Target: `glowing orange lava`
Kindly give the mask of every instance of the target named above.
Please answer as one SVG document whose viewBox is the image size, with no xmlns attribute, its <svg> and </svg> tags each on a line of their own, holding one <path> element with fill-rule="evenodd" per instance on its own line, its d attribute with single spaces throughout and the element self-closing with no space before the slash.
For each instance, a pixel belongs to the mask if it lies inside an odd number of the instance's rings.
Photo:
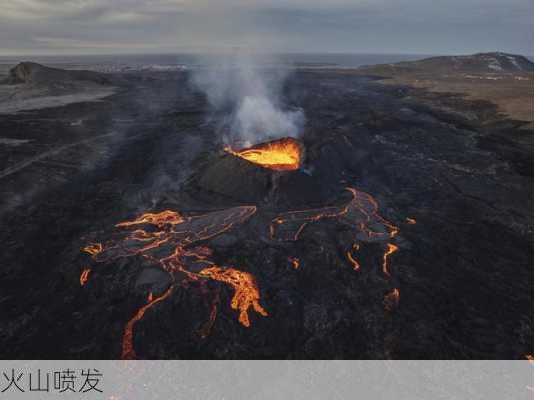
<svg viewBox="0 0 534 400">
<path fill-rule="evenodd" d="M 290 171 L 300 169 L 302 154 L 302 148 L 299 142 L 291 137 L 281 139 L 261 144 L 242 150 L 234 150 L 230 147 L 224 148 L 227 152 L 251 162 L 276 171 Z"/>
<path fill-rule="evenodd" d="M 167 210 L 160 213 L 146 213 L 142 215 L 138 218 L 132 221 L 128 221 L 117 224 L 116 227 L 127 227 L 135 225 L 146 224 L 150 224 L 155 225 L 160 227 L 167 224 L 174 225 L 180 224 L 184 222 L 184 218 L 178 213 L 170 210 Z"/>
<path fill-rule="evenodd" d="M 200 289 L 209 308 L 209 318 L 199 331 L 200 337 L 207 337 L 217 316 L 219 294 L 212 296 L 213 288 L 205 284 L 210 280 L 226 283 L 234 292 L 229 306 L 237 311 L 239 323 L 246 327 L 251 327 L 250 312 L 255 312 L 263 317 L 269 315 L 260 303 L 260 292 L 255 277 L 250 273 L 231 267 L 218 265 L 211 261 L 213 250 L 206 245 L 207 241 L 247 221 L 258 209 L 254 206 L 241 206 L 187 217 L 175 211 L 167 210 L 157 213 L 145 213 L 134 219 L 116 224 L 117 230 L 107 242 L 90 244 L 82 249 L 97 263 L 109 263 L 120 258 L 141 256 L 148 262 L 152 262 L 168 273 L 172 282 L 165 293 L 159 295 L 149 292 L 147 302 L 138 309 L 125 325 L 122 341 L 122 358 L 135 358 L 133 339 L 135 326 L 154 305 L 167 299 L 177 286 L 190 287 L 189 282 L 198 282 L 193 287 Z M 382 270 L 386 278 L 390 277 L 388 258 L 400 248 L 393 244 L 400 229 L 379 215 L 377 202 L 371 195 L 352 188 L 347 188 L 352 197 L 345 204 L 314 209 L 291 211 L 277 215 L 270 223 L 270 236 L 273 241 L 297 241 L 307 226 L 325 219 L 335 218 L 353 231 L 354 239 L 349 250 L 345 252 L 348 261 L 357 272 L 361 267 L 355 255 L 362 243 L 379 243 L 386 249 L 382 258 Z M 300 143 L 293 139 L 282 139 L 239 152 L 229 152 L 275 170 L 287 170 L 299 168 L 301 153 Z M 400 296 L 399 289 L 395 289 L 384 297 L 385 311 L 391 311 L 397 307 Z M 85 285 L 91 269 L 86 268 L 80 277 L 80 284 Z M 289 262 L 295 270 L 300 267 L 300 259 L 289 256 Z M 285 149 L 293 149 L 294 153 L 284 153 Z M 276 151 L 287 154 L 278 158 Z"/>
<path fill-rule="evenodd" d="M 387 249 L 383 256 L 383 260 L 382 269 L 384 274 L 389 277 L 390 275 L 388 268 L 388 257 L 399 250 L 398 246 L 394 245 L 395 244 L 388 243 L 387 245 Z"/>
<path fill-rule="evenodd" d="M 80 285 L 83 286 L 86 284 L 89 278 L 89 275 L 91 271 L 91 269 L 87 268 L 83 270 L 80 276 Z"/>
<path fill-rule="evenodd" d="M 259 303 L 260 297 L 259 291 L 255 279 L 251 274 L 230 268 L 224 269 L 217 266 L 203 269 L 199 275 L 209 277 L 212 279 L 226 283 L 233 287 L 234 291 L 234 295 L 231 301 L 231 307 L 235 310 L 239 310 L 239 320 L 242 325 L 246 327 L 250 327 L 250 322 L 248 313 L 249 307 L 264 317 L 269 315 Z"/>
<path fill-rule="evenodd" d="M 400 299 L 400 293 L 399 289 L 395 288 L 384 297 L 384 307 L 386 311 L 391 312 L 397 307 Z"/>
<path fill-rule="evenodd" d="M 169 297 L 173 290 L 172 285 L 164 294 L 158 297 L 154 298 L 150 301 L 144 306 L 139 309 L 132 319 L 129 320 L 125 327 L 123 335 L 122 346 L 122 359 L 135 359 L 136 356 L 133 344 L 133 329 L 136 323 L 143 318 L 147 310 L 156 304 L 164 300 Z"/>
<path fill-rule="evenodd" d="M 248 312 L 250 308 L 263 316 L 268 314 L 260 304 L 260 293 L 253 275 L 233 268 L 216 266 L 209 258 L 213 252 L 208 246 L 195 246 L 195 243 L 208 240 L 227 231 L 251 217 L 257 210 L 255 206 L 242 206 L 195 216 L 185 217 L 176 212 L 168 210 L 158 213 L 146 213 L 131 221 L 121 222 L 115 226 L 120 229 L 113 239 L 103 244 L 91 244 L 82 250 L 90 254 L 95 262 L 103 263 L 126 257 L 141 256 L 157 264 L 170 275 L 173 284 L 162 296 L 156 296 L 150 291 L 147 304 L 143 305 L 127 323 L 124 330 L 122 345 L 122 358 L 135 358 L 133 343 L 133 333 L 135 325 L 152 306 L 168 298 L 178 283 L 176 275 L 182 280 L 199 281 L 203 290 L 207 289 L 201 281 L 211 279 L 229 284 L 234 290 L 234 295 L 231 301 L 231 308 L 239 311 L 239 322 L 249 328 L 250 322 Z M 213 302 L 208 322 L 200 333 L 202 338 L 208 334 L 215 320 L 218 305 Z"/>
<path fill-rule="evenodd" d="M 98 243 L 92 243 L 94 244 L 90 244 L 81 250 L 93 256 L 95 256 L 102 252 L 103 251 L 103 247 L 102 244 Z"/>
<path fill-rule="evenodd" d="M 360 246 L 358 242 L 380 243 L 388 242 L 396 237 L 399 232 L 398 228 L 378 214 L 378 204 L 374 198 L 368 194 L 352 188 L 346 188 L 352 194 L 352 199 L 344 205 L 327 207 L 316 209 L 292 211 L 281 214 L 272 220 L 270 227 L 270 235 L 273 240 L 286 241 L 297 241 L 304 230 L 309 224 L 326 219 L 336 218 L 342 223 L 354 228 L 356 241 L 350 250 L 345 253 L 348 261 L 356 271 L 362 268 L 354 256 L 354 252 L 359 250 Z M 395 244 L 387 243 L 387 248 L 383 258 L 382 269 L 386 277 L 390 276 L 388 269 L 388 257 L 399 249 Z"/>
<path fill-rule="evenodd" d="M 361 267 L 359 263 L 354 257 L 352 253 L 352 251 L 358 251 L 357 250 L 359 249 L 359 245 L 355 244 L 352 250 L 347 252 L 346 254 L 347 258 L 352 265 L 354 270 L 356 271 L 360 270 Z"/>
<path fill-rule="evenodd" d="M 300 260 L 298 258 L 292 257 L 288 257 L 288 260 L 289 262 L 295 270 L 299 269 L 300 265 Z"/>
</svg>

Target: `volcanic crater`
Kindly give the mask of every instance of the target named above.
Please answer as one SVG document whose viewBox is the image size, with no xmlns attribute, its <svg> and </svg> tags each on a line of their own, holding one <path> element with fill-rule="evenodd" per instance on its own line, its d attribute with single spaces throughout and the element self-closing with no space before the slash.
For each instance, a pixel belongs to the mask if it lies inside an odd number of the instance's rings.
<svg viewBox="0 0 534 400">
<path fill-rule="evenodd" d="M 282 138 L 238 150 L 228 147 L 208 159 L 198 173 L 195 174 L 189 182 L 189 191 L 205 197 L 209 194 L 215 194 L 239 202 L 247 202 L 260 203 L 278 208 L 303 205 L 319 205 L 332 200 L 340 192 L 339 188 L 314 178 L 313 174 L 306 170 L 306 156 L 305 145 L 299 140 L 292 138 Z"/>
</svg>

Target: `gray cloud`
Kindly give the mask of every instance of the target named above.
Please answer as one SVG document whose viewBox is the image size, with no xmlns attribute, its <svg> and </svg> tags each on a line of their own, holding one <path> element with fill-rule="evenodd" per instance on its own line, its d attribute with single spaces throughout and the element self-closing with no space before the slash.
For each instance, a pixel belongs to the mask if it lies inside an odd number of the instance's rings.
<svg viewBox="0 0 534 400">
<path fill-rule="evenodd" d="M 431 2 L 424 0 L 210 0 L 0 0 L 0 54 L 21 53 L 58 53 L 167 52 L 196 49 L 222 49 L 243 46 L 269 51 L 320 52 L 424 53 L 429 54 L 498 50 L 534 54 L 534 2 L 530 0 L 445 0 Z"/>
</svg>

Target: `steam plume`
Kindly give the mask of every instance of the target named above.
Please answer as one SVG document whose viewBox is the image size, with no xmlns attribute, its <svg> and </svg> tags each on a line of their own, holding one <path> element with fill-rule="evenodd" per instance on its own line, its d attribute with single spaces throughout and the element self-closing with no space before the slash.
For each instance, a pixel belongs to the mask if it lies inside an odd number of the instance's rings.
<svg viewBox="0 0 534 400">
<path fill-rule="evenodd" d="M 242 53 L 237 55 L 224 56 L 221 61 L 196 71 L 194 75 L 194 80 L 197 85 L 206 95 L 214 113 L 224 114 L 220 119 L 223 138 L 227 143 L 234 145 L 238 143 L 244 146 L 282 137 L 296 137 L 301 134 L 305 119 L 301 109 L 288 109 L 283 103 L 281 93 L 284 82 L 290 71 L 286 68 L 267 68 L 268 61 L 265 56 L 254 56 Z"/>
</svg>

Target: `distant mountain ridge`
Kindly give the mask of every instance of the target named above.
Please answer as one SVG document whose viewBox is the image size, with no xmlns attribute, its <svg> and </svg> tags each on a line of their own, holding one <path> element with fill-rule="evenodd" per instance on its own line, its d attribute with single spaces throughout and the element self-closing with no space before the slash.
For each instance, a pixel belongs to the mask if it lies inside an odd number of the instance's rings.
<svg viewBox="0 0 534 400">
<path fill-rule="evenodd" d="M 439 56 L 416 61 L 401 62 L 393 64 L 383 64 L 372 66 L 365 66 L 360 69 L 364 70 L 385 72 L 421 72 L 444 73 L 513 73 L 534 72 L 534 63 L 524 56 L 499 52 L 491 52 L 489 53 L 480 53 L 472 55 L 452 56 Z"/>
<path fill-rule="evenodd" d="M 90 82 L 101 85 L 105 85 L 110 83 L 109 79 L 103 74 L 98 72 L 79 70 L 66 70 L 48 67 L 34 62 L 21 62 L 10 70 L 9 75 L 7 79 L 7 83 L 12 84 L 22 84 L 20 83 L 39 85 L 44 85 L 73 82 L 77 81 Z"/>
<path fill-rule="evenodd" d="M 19 111 L 61 106 L 72 103 L 81 102 L 97 101 L 113 94 L 117 88 L 111 76 L 98 72 L 79 70 L 65 70 L 48 67 L 32 62 L 22 62 L 11 69 L 6 79 L 0 82 L 0 114 L 15 113 Z"/>
</svg>

